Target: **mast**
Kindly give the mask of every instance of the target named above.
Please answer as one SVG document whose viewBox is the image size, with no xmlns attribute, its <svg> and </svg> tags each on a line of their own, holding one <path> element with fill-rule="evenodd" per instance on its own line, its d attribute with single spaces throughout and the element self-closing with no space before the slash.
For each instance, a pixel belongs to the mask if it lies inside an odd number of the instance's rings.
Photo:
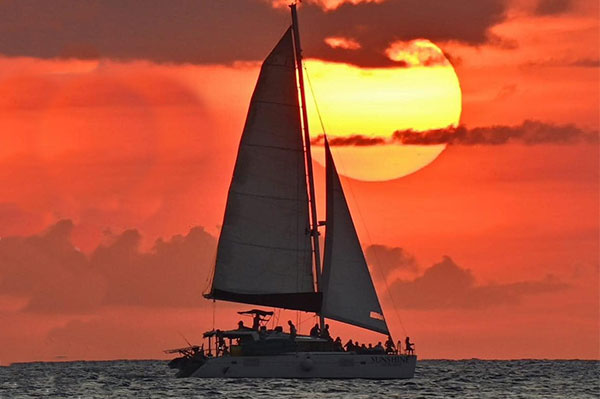
<svg viewBox="0 0 600 399">
<path fill-rule="evenodd" d="M 311 236 L 312 236 L 317 292 L 321 292 L 321 265 L 319 239 L 318 225 L 315 196 L 314 179 L 312 161 L 311 148 L 308 121 L 303 75 L 302 60 L 302 55 L 296 7 L 296 2 L 290 5 L 292 16 L 292 23 L 296 57 L 301 103 L 302 119 L 304 134 L 305 151 L 309 185 L 309 197 L 311 220 Z M 319 320 L 321 331 L 324 326 L 324 318 L 319 312 Z"/>
</svg>

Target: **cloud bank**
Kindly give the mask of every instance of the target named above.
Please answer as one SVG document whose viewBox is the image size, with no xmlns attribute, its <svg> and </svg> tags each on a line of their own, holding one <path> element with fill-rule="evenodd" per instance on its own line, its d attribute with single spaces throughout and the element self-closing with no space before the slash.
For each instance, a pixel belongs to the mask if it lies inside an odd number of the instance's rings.
<svg viewBox="0 0 600 399">
<path fill-rule="evenodd" d="M 253 61 L 263 59 L 290 21 L 288 7 L 276 7 L 264 0 L 229 0 L 209 1 L 175 0 L 167 2 L 156 0 L 94 0 L 90 1 L 62 0 L 43 2 L 32 0 L 7 0 L 0 3 L 0 53 L 9 56 L 28 56 L 42 58 L 107 58 L 121 60 L 139 59 L 167 63 L 231 63 L 235 61 Z M 305 56 L 327 60 L 350 63 L 362 66 L 392 66 L 396 64 L 386 56 L 385 51 L 393 41 L 425 38 L 435 41 L 456 41 L 471 45 L 493 42 L 490 28 L 504 20 L 508 6 L 505 0 L 389 0 L 380 2 L 343 3 L 333 10 L 306 0 L 300 7 L 300 19 Z M 330 37 L 351 38 L 356 44 L 352 50 L 342 47 L 333 48 L 324 40 Z"/>
<path fill-rule="evenodd" d="M 514 126 L 503 125 L 469 128 L 465 126 L 451 127 L 426 131 L 402 130 L 395 131 L 391 138 L 373 137 L 357 134 L 341 137 L 328 137 L 330 146 L 370 146 L 392 144 L 417 145 L 437 145 L 441 144 L 456 145 L 502 145 L 512 143 L 518 143 L 527 145 L 548 144 L 560 144 L 564 145 L 582 143 L 597 143 L 599 138 L 599 132 L 586 130 L 571 124 L 555 124 L 532 120 L 525 120 L 522 124 Z M 321 135 L 311 141 L 316 145 L 323 145 L 325 136 Z"/>
<path fill-rule="evenodd" d="M 199 308 L 204 304 L 200 294 L 206 289 L 216 250 L 216 239 L 199 227 L 194 227 L 185 235 L 175 235 L 168 240 L 158 239 L 149 251 L 144 252 L 139 249 L 141 236 L 137 230 L 127 230 L 116 236 L 108 233 L 104 243 L 89 255 L 82 253 L 71 243 L 70 236 L 74 226 L 70 220 L 61 220 L 39 235 L 3 237 L 0 241 L 0 290 L 3 294 L 26 299 L 23 310 L 30 313 L 59 314 L 91 314 L 104 307 L 123 306 L 157 309 L 171 307 Z M 568 287 L 550 275 L 540 280 L 503 283 L 479 284 L 470 270 L 460 267 L 449 256 L 420 273 L 415 257 L 401 248 L 373 245 L 367 248 L 366 257 L 373 268 L 378 268 L 385 279 L 398 274 L 399 270 L 418 276 L 411 280 L 396 278 L 388 288 L 400 307 L 416 309 L 471 309 L 518 303 L 526 296 L 552 292 Z"/>
<path fill-rule="evenodd" d="M 89 255 L 84 254 L 75 247 L 69 239 L 74 226 L 70 220 L 61 220 L 39 235 L 3 237 L 0 241 L 0 293 L 29 299 L 24 311 L 40 313 L 88 313 L 104 306 L 116 305 L 150 307 L 195 307 L 201 305 L 201 291 L 206 288 L 206 279 L 213 262 L 216 248 L 216 239 L 200 227 L 194 227 L 185 235 L 175 235 L 168 240 L 158 239 L 148 253 L 139 250 L 141 237 L 137 230 L 127 230 L 117 235 L 107 235 L 105 242 Z"/>
<path fill-rule="evenodd" d="M 416 272 L 418 269 L 418 265 L 415 257 L 402 248 L 398 247 L 391 247 L 383 245 L 375 244 L 366 248 L 365 255 L 368 263 L 377 267 L 381 267 L 385 269 L 383 273 L 387 275 L 394 270 L 404 270 Z"/>
<path fill-rule="evenodd" d="M 573 6 L 573 0 L 540 0 L 536 6 L 535 10 L 535 14 L 544 16 L 561 14 L 567 12 L 571 10 Z"/>
<path fill-rule="evenodd" d="M 567 288 L 568 286 L 552 276 L 547 276 L 541 280 L 531 281 L 522 281 L 511 283 L 503 283 L 479 284 L 470 270 L 460 267 L 450 257 L 445 256 L 442 261 L 425 270 L 422 275 L 411 281 L 397 281 L 389 287 L 397 305 L 404 308 L 425 310 L 444 309 L 481 309 L 493 306 L 514 304 L 519 303 L 527 296 L 553 292 Z"/>
</svg>

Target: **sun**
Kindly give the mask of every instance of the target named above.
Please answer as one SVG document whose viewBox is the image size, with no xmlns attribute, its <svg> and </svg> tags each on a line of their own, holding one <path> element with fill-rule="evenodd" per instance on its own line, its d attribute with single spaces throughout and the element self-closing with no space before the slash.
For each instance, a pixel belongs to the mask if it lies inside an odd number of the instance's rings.
<svg viewBox="0 0 600 399">
<path fill-rule="evenodd" d="M 361 68 L 345 64 L 331 63 L 315 60 L 307 60 L 306 66 L 312 89 L 317 100 L 315 105 L 311 90 L 307 89 L 310 136 L 316 138 L 323 133 L 323 125 L 329 137 L 347 137 L 355 135 L 381 138 L 384 143 L 366 146 L 345 145 L 332 148 L 339 172 L 348 177 L 366 181 L 378 181 L 395 179 L 415 172 L 434 161 L 444 149 L 446 145 L 419 146 L 394 143 L 392 139 L 393 131 L 409 129 L 420 131 L 454 126 L 459 123 L 461 111 L 461 89 L 455 70 L 439 48 L 428 40 L 421 39 L 408 42 L 396 42 L 389 47 L 386 53 L 390 59 L 398 62 L 401 67 L 383 68 Z M 314 157 L 321 165 L 324 161 L 324 150 L 322 145 L 313 145 Z"/>
</svg>

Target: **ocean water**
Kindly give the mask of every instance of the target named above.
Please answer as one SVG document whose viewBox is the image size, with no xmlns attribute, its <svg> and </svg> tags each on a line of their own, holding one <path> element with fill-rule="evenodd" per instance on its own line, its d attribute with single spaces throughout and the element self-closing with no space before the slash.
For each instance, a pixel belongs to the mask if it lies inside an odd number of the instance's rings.
<svg viewBox="0 0 600 399">
<path fill-rule="evenodd" d="M 410 380 L 379 381 L 373 380 L 293 380 L 271 379 L 177 379 L 164 361 L 124 361 L 33 363 L 14 364 L 9 367 L 0 367 L 0 398 L 232 398 L 451 398 L 600 398 L 600 361 L 583 361 L 525 360 L 503 361 L 465 360 L 458 361 L 436 360 L 418 361 L 415 378 Z"/>
</svg>

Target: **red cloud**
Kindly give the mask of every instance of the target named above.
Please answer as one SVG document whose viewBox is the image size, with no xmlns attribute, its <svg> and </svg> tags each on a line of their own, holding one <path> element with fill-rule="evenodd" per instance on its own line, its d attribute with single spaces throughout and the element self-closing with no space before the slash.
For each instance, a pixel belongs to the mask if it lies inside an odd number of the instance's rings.
<svg viewBox="0 0 600 399">
<path fill-rule="evenodd" d="M 521 281 L 512 283 L 480 285 L 476 281 L 471 271 L 456 265 L 452 259 L 446 256 L 442 261 L 425 270 L 423 274 L 412 281 L 402 281 L 394 283 L 390 288 L 399 306 L 406 308 L 419 309 L 464 309 L 485 308 L 493 306 L 519 303 L 523 297 L 533 295 L 554 292 L 569 287 L 552 276 L 548 276 L 544 279 L 536 281 Z"/>
<path fill-rule="evenodd" d="M 356 50 L 361 48 L 360 43 L 355 40 L 350 38 L 338 37 L 328 37 L 324 39 L 324 40 L 327 45 L 334 49 L 338 48 L 346 50 Z"/>
<path fill-rule="evenodd" d="M 176 235 L 167 240 L 159 239 L 148 252 L 140 250 L 140 234 L 135 230 L 128 230 L 118 235 L 108 238 L 109 242 L 99 246 L 91 255 L 84 254 L 73 245 L 70 238 L 74 224 L 68 220 L 61 220 L 41 234 L 23 237 L 15 236 L 5 237 L 0 240 L 0 290 L 5 294 L 29 299 L 25 310 L 32 312 L 55 313 L 87 313 L 109 305 L 152 307 L 197 307 L 201 301 L 201 293 L 212 265 L 216 248 L 216 239 L 199 227 L 192 228 L 186 235 Z"/>
</svg>

